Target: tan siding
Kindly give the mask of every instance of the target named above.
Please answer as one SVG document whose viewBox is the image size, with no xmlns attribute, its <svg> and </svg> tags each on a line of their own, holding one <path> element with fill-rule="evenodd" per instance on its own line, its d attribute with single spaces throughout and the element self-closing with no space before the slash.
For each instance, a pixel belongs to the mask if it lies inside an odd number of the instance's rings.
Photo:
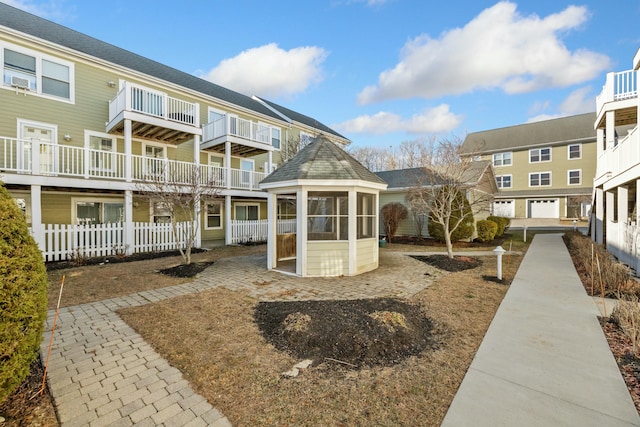
<svg viewBox="0 0 640 427">
<path fill-rule="evenodd" d="M 349 271 L 349 263 L 348 242 L 344 241 L 337 241 L 333 242 L 307 242 L 307 275 L 312 276 L 329 276 L 348 275 Z"/>
<path fill-rule="evenodd" d="M 387 204 L 396 202 L 404 205 L 408 211 L 408 216 L 406 220 L 402 220 L 395 235 L 402 236 L 414 236 L 417 234 L 414 221 L 411 210 L 406 200 L 406 192 L 385 192 L 380 194 L 380 209 Z M 384 234 L 385 232 L 382 215 L 380 213 L 379 223 L 380 221 L 380 234 Z M 425 223 L 423 233 L 426 237 L 428 231 Z"/>
<path fill-rule="evenodd" d="M 356 246 L 357 250 L 356 265 L 356 275 L 367 271 L 370 271 L 378 267 L 378 239 L 364 239 L 362 240 L 358 240 Z"/>
</svg>

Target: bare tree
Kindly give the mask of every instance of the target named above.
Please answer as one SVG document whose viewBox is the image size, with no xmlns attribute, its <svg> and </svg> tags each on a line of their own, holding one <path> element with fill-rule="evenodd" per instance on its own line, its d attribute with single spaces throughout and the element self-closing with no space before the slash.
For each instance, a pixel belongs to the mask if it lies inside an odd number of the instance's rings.
<svg viewBox="0 0 640 427">
<path fill-rule="evenodd" d="M 492 194 L 475 187 L 478 181 L 479 175 L 484 172 L 484 164 L 473 160 L 473 153 L 462 152 L 462 145 L 460 139 L 443 139 L 436 144 L 430 162 L 426 167 L 431 173 L 423 174 L 421 182 L 417 182 L 414 188 L 409 192 L 411 199 L 412 206 L 428 206 L 429 219 L 442 227 L 445 242 L 449 258 L 453 258 L 452 236 L 456 229 L 469 220 L 465 211 L 467 205 L 471 207 L 472 215 L 488 208 L 493 198 Z M 465 197 L 468 203 L 460 203 L 460 195 Z"/>
<path fill-rule="evenodd" d="M 292 158 L 301 150 L 308 145 L 311 141 L 311 139 L 302 139 L 299 137 L 289 137 L 284 143 L 280 153 L 281 157 L 281 161 L 284 163 Z"/>
<path fill-rule="evenodd" d="M 169 212 L 173 235 L 185 264 L 191 264 L 191 254 L 200 226 L 200 218 L 196 216 L 203 201 L 214 199 L 218 197 L 223 177 L 216 171 L 210 171 L 204 167 L 193 164 L 174 164 L 162 159 L 147 159 L 145 179 L 136 186 L 138 193 L 155 203 L 160 203 Z M 177 227 L 180 219 L 185 221 L 191 225 L 183 232 Z"/>
<path fill-rule="evenodd" d="M 395 202 L 386 204 L 382 207 L 381 212 L 385 229 L 387 239 L 390 244 L 392 239 L 395 235 L 401 221 L 408 217 L 408 212 L 406 208 L 403 204 Z"/>
</svg>

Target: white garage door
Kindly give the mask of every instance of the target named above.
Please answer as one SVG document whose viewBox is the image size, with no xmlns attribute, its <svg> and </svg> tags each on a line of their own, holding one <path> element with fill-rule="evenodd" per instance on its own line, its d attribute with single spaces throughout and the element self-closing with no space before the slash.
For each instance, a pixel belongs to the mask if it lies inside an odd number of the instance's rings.
<svg viewBox="0 0 640 427">
<path fill-rule="evenodd" d="M 559 218 L 559 203 L 558 199 L 540 199 L 538 200 L 529 200 L 529 218 Z"/>
<path fill-rule="evenodd" d="M 515 218 L 515 204 L 514 200 L 497 200 L 499 201 L 494 201 L 493 206 L 493 215 L 511 218 Z"/>
</svg>

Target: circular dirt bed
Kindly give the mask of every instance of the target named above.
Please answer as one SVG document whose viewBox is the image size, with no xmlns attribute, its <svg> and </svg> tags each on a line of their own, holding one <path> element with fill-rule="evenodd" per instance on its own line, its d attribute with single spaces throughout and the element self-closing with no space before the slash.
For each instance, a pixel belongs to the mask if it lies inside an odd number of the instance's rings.
<svg viewBox="0 0 640 427">
<path fill-rule="evenodd" d="M 481 265 L 481 261 L 476 258 L 465 256 L 456 256 L 452 259 L 445 255 L 434 255 L 420 256 L 416 255 L 411 257 L 445 271 L 454 272 L 462 271 L 475 268 Z"/>
<path fill-rule="evenodd" d="M 395 299 L 364 299 L 358 300 L 306 301 L 282 302 L 262 302 L 257 305 L 255 311 L 255 319 L 264 337 L 279 350 L 287 352 L 300 359 L 311 359 L 317 364 L 327 361 L 355 368 L 378 365 L 393 365 L 412 355 L 416 355 L 428 348 L 435 348 L 435 341 L 431 336 L 432 324 L 420 307 Z"/>
</svg>

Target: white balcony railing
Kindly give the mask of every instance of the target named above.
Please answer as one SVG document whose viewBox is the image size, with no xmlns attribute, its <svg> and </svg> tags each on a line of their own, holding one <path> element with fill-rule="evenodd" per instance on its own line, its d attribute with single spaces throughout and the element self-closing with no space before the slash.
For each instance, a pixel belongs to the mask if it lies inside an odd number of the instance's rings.
<svg viewBox="0 0 640 427">
<path fill-rule="evenodd" d="M 627 71 L 607 73 L 606 82 L 601 93 L 596 97 L 597 112 L 600 112 L 603 105 L 608 102 L 617 101 L 634 98 L 638 97 L 637 78 L 638 71 L 633 70 L 627 70 Z"/>
<path fill-rule="evenodd" d="M 199 127 L 199 104 L 193 103 L 171 97 L 165 93 L 128 82 L 125 82 L 122 88 L 117 94 L 109 103 L 109 121 L 111 121 L 124 111 L 131 111 L 183 124 Z"/>
<path fill-rule="evenodd" d="M 613 177 L 623 172 L 640 163 L 640 133 L 637 126 L 628 132 L 628 134 L 618 139 L 616 145 L 602 152 L 597 161 L 597 169 L 596 178 L 602 177 L 606 175 Z"/>
<path fill-rule="evenodd" d="M 267 240 L 268 226 L 268 220 L 230 220 L 231 230 L 231 244 L 242 244 L 250 242 L 263 242 Z M 296 232 L 296 219 L 277 220 L 277 233 L 279 234 Z"/>
<path fill-rule="evenodd" d="M 28 140 L 5 137 L 0 137 L 0 173 L 28 174 L 33 175 L 123 181 L 127 181 L 125 166 L 126 154 L 113 152 Z M 153 158 L 137 155 L 131 155 L 131 181 L 136 182 L 160 178 L 179 184 L 188 184 L 194 181 L 195 172 L 193 163 L 159 158 Z M 258 184 L 266 175 L 261 172 L 230 169 L 231 180 L 227 186 L 227 168 L 207 165 L 199 165 L 198 174 L 201 184 L 214 184 L 219 187 L 223 188 L 259 191 Z"/>
<path fill-rule="evenodd" d="M 255 122 L 235 116 L 227 114 L 203 126 L 203 131 L 202 142 L 208 142 L 223 137 L 234 136 L 245 140 L 258 142 L 270 145 L 271 141 L 270 137 L 271 127 L 267 125 Z"/>
</svg>

